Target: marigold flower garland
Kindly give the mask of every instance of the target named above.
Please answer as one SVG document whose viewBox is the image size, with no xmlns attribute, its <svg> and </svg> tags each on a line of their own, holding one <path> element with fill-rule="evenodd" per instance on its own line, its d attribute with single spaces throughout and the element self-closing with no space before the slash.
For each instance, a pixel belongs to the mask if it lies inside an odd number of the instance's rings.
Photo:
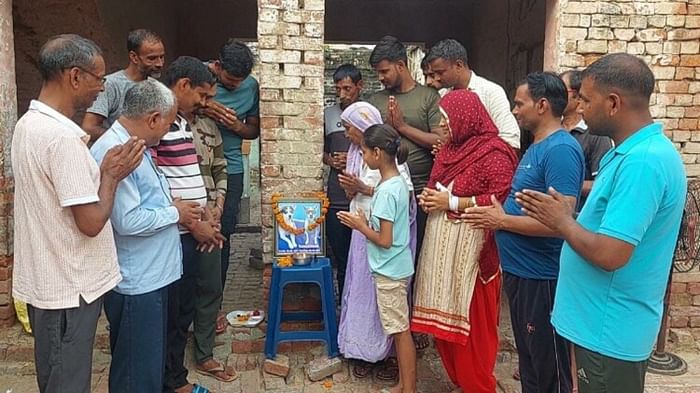
<svg viewBox="0 0 700 393">
<path fill-rule="evenodd" d="M 320 216 L 313 222 L 304 228 L 298 228 L 290 226 L 284 219 L 284 217 L 279 208 L 279 203 L 283 196 L 279 193 L 274 193 L 271 198 L 271 204 L 276 222 L 281 228 L 287 232 L 298 236 L 307 231 L 312 232 L 321 225 L 325 220 L 330 203 L 327 195 L 323 192 L 313 192 L 309 193 L 302 193 L 301 196 L 320 200 L 322 205 Z"/>
</svg>

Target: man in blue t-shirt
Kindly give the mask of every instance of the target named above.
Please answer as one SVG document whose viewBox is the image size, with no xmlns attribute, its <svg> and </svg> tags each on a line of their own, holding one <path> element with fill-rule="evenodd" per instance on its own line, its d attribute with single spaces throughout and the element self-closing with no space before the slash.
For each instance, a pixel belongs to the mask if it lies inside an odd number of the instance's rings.
<svg viewBox="0 0 700 393">
<path fill-rule="evenodd" d="M 513 112 L 521 128 L 529 130 L 534 134 L 534 142 L 525 153 L 514 175 L 511 191 L 503 206 L 492 196 L 492 206 L 470 208 L 463 216 L 467 222 L 478 228 L 496 230 L 496 240 L 504 275 L 504 286 L 509 302 L 512 326 L 519 357 L 519 370 L 523 392 L 571 392 L 572 380 L 568 351 L 568 343 L 555 333 L 550 323 L 550 317 L 559 270 L 559 258 L 562 242 L 553 231 L 533 218 L 525 216 L 516 200 L 515 192 L 527 188 L 544 192 L 551 187 L 561 190 L 565 202 L 575 207 L 584 179 L 584 158 L 580 145 L 568 132 L 561 128 L 561 115 L 567 104 L 567 90 L 562 80 L 555 73 L 531 73 L 517 88 Z"/>
<path fill-rule="evenodd" d="M 672 143 L 664 134 L 662 124 L 654 123 L 649 110 L 649 100 L 655 84 L 653 73 L 642 60 L 628 54 L 613 54 L 601 58 L 584 71 L 580 92 L 584 118 L 592 134 L 612 137 L 616 147 L 604 156 L 591 192 L 578 218 L 574 220 L 570 207 L 563 202 L 559 190 L 550 190 L 548 194 L 526 190 L 516 196 L 527 213 L 550 228 L 566 241 L 561 254 L 561 270 L 552 318 L 552 323 L 557 332 L 574 344 L 579 392 L 616 392 L 643 393 L 647 361 L 652 352 L 662 318 L 663 302 L 684 207 L 687 184 L 683 163 Z"/>
<path fill-rule="evenodd" d="M 250 76 L 254 61 L 253 54 L 245 44 L 237 41 L 230 41 L 220 49 L 219 59 L 208 63 L 210 69 L 217 77 L 216 94 L 214 100 L 209 102 L 203 112 L 218 123 L 224 146 L 224 155 L 227 161 L 228 188 L 224 204 L 221 219 L 221 232 L 226 239 L 221 256 L 222 276 L 222 289 L 226 280 L 230 254 L 230 236 L 235 230 L 243 190 L 244 168 L 241 147 L 243 139 L 257 139 L 260 133 L 259 98 L 259 86 L 257 80 Z M 220 314 L 220 320 L 225 323 Z"/>
</svg>

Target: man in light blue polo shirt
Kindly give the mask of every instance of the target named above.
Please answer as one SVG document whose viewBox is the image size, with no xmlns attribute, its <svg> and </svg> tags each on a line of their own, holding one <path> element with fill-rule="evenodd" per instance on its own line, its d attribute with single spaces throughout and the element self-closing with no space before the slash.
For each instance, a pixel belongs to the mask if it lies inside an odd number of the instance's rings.
<svg viewBox="0 0 700 393">
<path fill-rule="evenodd" d="M 577 367 L 579 392 L 611 392 L 642 393 L 648 358 L 651 354 L 661 322 L 664 296 L 682 216 L 686 193 L 686 177 L 681 158 L 671 142 L 663 133 L 662 125 L 653 121 L 648 108 L 655 81 L 652 72 L 642 60 L 628 54 L 614 54 L 603 57 L 584 71 L 580 95 L 583 102 L 583 115 L 591 133 L 612 137 L 616 147 L 604 156 L 590 195 L 576 221 L 569 206 L 563 202 L 559 193 L 552 189 L 546 194 L 526 190 L 516 196 L 528 214 L 551 228 L 566 240 L 561 254 L 559 279 L 552 318 L 552 322 L 558 333 L 573 343 Z"/>
<path fill-rule="evenodd" d="M 118 185 L 110 219 L 113 227 L 119 265 L 123 279 L 116 288 L 105 295 L 104 308 L 110 327 L 110 345 L 112 357 L 109 375 L 109 391 L 114 392 L 162 392 L 165 362 L 168 302 L 168 287 L 182 276 L 182 254 L 177 224 L 197 220 L 202 212 L 197 204 L 180 200 L 172 200 L 167 180 L 154 163 L 147 149 L 140 165 Z M 177 107 L 173 93 L 158 81 L 146 80 L 133 86 L 126 92 L 122 115 L 91 148 L 91 154 L 100 164 L 111 148 L 122 144 L 133 136 L 143 139 L 149 147 L 157 145 L 175 118 Z"/>
</svg>

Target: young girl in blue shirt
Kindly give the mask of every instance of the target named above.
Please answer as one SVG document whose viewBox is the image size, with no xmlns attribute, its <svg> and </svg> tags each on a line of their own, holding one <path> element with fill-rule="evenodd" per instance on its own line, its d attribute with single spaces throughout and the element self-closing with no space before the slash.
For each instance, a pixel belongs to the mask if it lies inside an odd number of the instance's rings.
<svg viewBox="0 0 700 393">
<path fill-rule="evenodd" d="M 374 125 L 365 131 L 361 148 L 365 163 L 372 169 L 378 169 L 381 174 L 381 181 L 374 191 L 370 207 L 369 222 L 362 211 L 348 212 L 339 212 L 338 217 L 343 224 L 364 234 L 368 240 L 367 253 L 376 288 L 378 309 L 384 332 L 393 337 L 399 366 L 399 381 L 397 385 L 381 392 L 402 393 L 416 393 L 416 352 L 409 326 L 408 291 L 409 280 L 414 273 L 414 266 L 410 246 L 409 201 L 410 196 L 408 187 L 397 167 L 397 163 L 405 162 L 408 152 L 397 131 L 387 124 Z"/>
</svg>

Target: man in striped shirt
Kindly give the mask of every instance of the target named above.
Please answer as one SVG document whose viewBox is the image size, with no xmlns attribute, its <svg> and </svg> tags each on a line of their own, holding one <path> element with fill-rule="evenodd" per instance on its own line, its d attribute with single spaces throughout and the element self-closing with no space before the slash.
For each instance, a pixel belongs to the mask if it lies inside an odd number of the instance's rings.
<svg viewBox="0 0 700 393">
<path fill-rule="evenodd" d="M 155 150 L 156 162 L 167 178 L 174 198 L 197 202 L 206 212 L 200 221 L 180 228 L 183 257 L 183 276 L 172 288 L 169 295 L 168 352 L 165 374 L 165 392 L 189 392 L 197 387 L 188 383 L 184 357 L 188 328 L 195 318 L 195 303 L 200 296 L 212 297 L 210 315 L 198 319 L 209 321 L 210 329 L 214 329 L 219 300 L 221 296 L 220 275 L 220 254 L 212 252 L 222 246 L 224 238 L 219 232 L 219 226 L 212 218 L 207 208 L 207 192 L 200 170 L 191 128 L 186 118 L 205 105 L 206 99 L 214 96 L 215 77 L 202 62 L 195 58 L 184 56 L 175 60 L 168 68 L 164 76 L 164 82 L 175 94 L 178 104 L 178 116 Z M 197 352 L 197 370 L 223 381 L 231 381 L 237 377 L 234 371 L 228 372 L 212 355 L 213 333 L 208 344 L 195 342 L 195 348 L 211 348 L 205 353 Z M 202 274 L 216 274 L 216 278 L 205 282 L 216 283 L 215 288 L 202 289 L 197 286 Z"/>
</svg>

